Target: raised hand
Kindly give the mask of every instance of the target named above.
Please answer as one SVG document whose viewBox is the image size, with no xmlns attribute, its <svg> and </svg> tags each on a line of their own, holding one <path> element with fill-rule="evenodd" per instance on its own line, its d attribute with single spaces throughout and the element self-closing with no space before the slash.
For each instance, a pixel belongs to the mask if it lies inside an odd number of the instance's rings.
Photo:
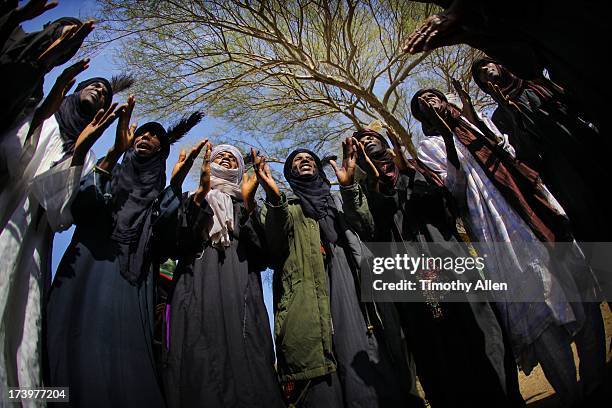
<svg viewBox="0 0 612 408">
<path fill-rule="evenodd" d="M 69 59 L 76 53 L 86 37 L 89 35 L 94 28 L 94 24 L 93 19 L 84 23 L 80 26 L 74 26 L 65 32 L 56 40 L 39 56 L 38 60 L 50 69 L 54 66 L 57 61 Z"/>
<path fill-rule="evenodd" d="M 466 117 L 472 124 L 476 125 L 479 121 L 478 116 L 474 107 L 470 96 L 463 88 L 458 80 L 454 78 L 451 78 L 451 82 L 460 99 L 462 103 L 462 115 Z"/>
<path fill-rule="evenodd" d="M 254 171 L 251 175 L 245 172 L 242 179 L 241 188 L 244 206 L 249 213 L 255 209 L 255 194 L 259 183 L 258 182 L 257 176 Z M 252 148 L 251 153 L 255 158 L 256 154 Z"/>
<path fill-rule="evenodd" d="M 487 82 L 488 88 L 491 90 L 493 98 L 500 103 L 510 106 L 511 101 L 508 95 L 504 94 L 500 87 L 496 84 L 494 84 L 491 82 Z"/>
<path fill-rule="evenodd" d="M 16 22 L 19 23 L 32 19 L 41 15 L 47 11 L 57 6 L 58 2 L 54 1 L 47 3 L 47 0 L 31 0 L 21 7 L 14 10 L 14 17 Z"/>
<path fill-rule="evenodd" d="M 177 188 L 181 187 L 195 160 L 202 150 L 208 143 L 207 139 L 201 141 L 196 145 L 192 148 L 188 156 L 185 149 L 181 150 L 178 160 L 173 169 L 170 183 L 173 187 Z"/>
<path fill-rule="evenodd" d="M 134 139 L 134 135 L 137 125 L 135 124 L 130 124 L 131 116 L 133 112 L 135 104 L 135 99 L 134 95 L 129 95 L 126 104 L 122 105 L 117 109 L 118 115 L 118 122 L 114 146 L 112 148 L 113 153 L 119 156 L 124 153 L 132 146 Z"/>
<path fill-rule="evenodd" d="M 210 190 L 211 188 L 211 180 L 210 160 L 212 148 L 212 144 L 206 141 L 204 148 L 205 148 L 205 153 L 203 162 L 201 167 L 200 180 L 199 185 L 194 195 L 194 200 L 196 204 L 200 205 Z"/>
<path fill-rule="evenodd" d="M 90 60 L 88 57 L 70 66 L 63 71 L 57 79 L 49 94 L 41 106 L 45 114 L 44 118 L 46 119 L 53 115 L 59 108 L 65 96 L 75 83 L 75 79 L 79 74 L 88 69 Z"/>
<path fill-rule="evenodd" d="M 116 118 L 115 108 L 117 107 L 117 103 L 113 103 L 107 110 L 101 109 L 98 111 L 94 118 L 85 128 L 78 137 L 75 144 L 75 148 L 72 160 L 72 166 L 83 165 L 86 155 L 94 144 Z"/>
<path fill-rule="evenodd" d="M 453 87 L 457 93 L 463 103 L 465 101 L 470 101 L 471 103 L 471 98 L 469 94 L 464 90 L 460 82 L 455 78 L 451 78 L 451 83 Z"/>
<path fill-rule="evenodd" d="M 380 174 L 376 166 L 369 157 L 366 152 L 364 144 L 360 142 L 356 141 L 355 142 L 357 153 L 357 160 L 361 169 L 366 172 L 370 181 L 373 182 L 377 182 L 380 176 Z"/>
<path fill-rule="evenodd" d="M 407 162 L 401 147 L 401 143 L 399 138 L 393 129 L 388 125 L 383 123 L 382 125 L 385 129 L 388 137 L 392 143 L 394 155 L 394 161 L 396 165 L 401 171 L 405 171 L 411 167 Z"/>
<path fill-rule="evenodd" d="M 495 100 L 509 108 L 513 115 L 522 115 L 523 113 L 522 109 L 513 101 L 510 99 L 509 95 L 505 95 L 499 86 L 488 81 L 488 88 L 492 91 L 493 95 L 492 96 Z"/>
<path fill-rule="evenodd" d="M 241 185 L 241 189 L 243 198 L 245 202 L 249 199 L 254 197 L 258 186 L 258 180 L 256 175 L 254 172 L 250 175 L 245 172 L 243 178 Z"/>
<path fill-rule="evenodd" d="M 53 87 L 41 105 L 36 111 L 30 127 L 30 131 L 34 130 L 46 120 L 51 117 L 54 113 L 58 111 L 64 98 L 73 85 L 74 85 L 76 76 L 85 70 L 89 67 L 89 59 L 86 58 L 65 69 L 57 79 Z"/>
<path fill-rule="evenodd" d="M 116 164 L 121 156 L 133 143 L 136 124 L 130 125 L 128 126 L 135 101 L 133 95 L 129 95 L 127 103 L 123 104 L 116 109 L 115 114 L 120 119 L 116 130 L 115 141 L 112 147 L 108 150 L 107 154 L 102 161 L 98 164 L 98 168 L 110 172 Z"/>
<path fill-rule="evenodd" d="M 262 186 L 266 194 L 266 199 L 272 203 L 277 203 L 281 197 L 280 191 L 271 174 L 269 166 L 266 162 L 266 157 L 258 156 L 252 148 L 251 153 L 253 157 L 253 166 L 258 181 Z"/>
<path fill-rule="evenodd" d="M 459 19 L 455 15 L 448 13 L 443 13 L 430 16 L 426 19 L 424 23 L 407 38 L 403 46 L 403 52 L 413 54 L 443 46 L 452 45 L 457 44 L 460 40 L 456 34 L 460 29 Z"/>
<path fill-rule="evenodd" d="M 335 172 L 339 184 L 346 187 L 352 185 L 354 182 L 354 177 L 357 158 L 357 149 L 356 144 L 358 143 L 356 139 L 352 137 L 347 137 L 345 141 L 342 142 L 343 154 L 342 167 L 338 167 L 336 162 L 333 159 L 330 163 Z"/>
</svg>

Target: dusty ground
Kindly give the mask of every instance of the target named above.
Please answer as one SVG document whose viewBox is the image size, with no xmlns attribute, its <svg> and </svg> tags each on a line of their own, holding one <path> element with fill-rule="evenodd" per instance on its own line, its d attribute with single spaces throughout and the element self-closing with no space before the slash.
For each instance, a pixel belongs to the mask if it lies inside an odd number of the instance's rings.
<svg viewBox="0 0 612 408">
<path fill-rule="evenodd" d="M 546 379 L 539 364 L 528 377 L 521 372 L 519 374 L 520 389 L 523 397 L 527 403 L 528 408 L 553 408 L 557 407 L 557 400 L 554 391 Z M 612 381 L 612 351 L 610 347 L 612 336 L 612 313 L 605 303 L 601 307 L 604 319 L 606 334 L 606 343 L 608 348 L 607 359 L 608 363 L 609 381 Z M 578 366 L 579 360 L 577 356 L 575 347 L 573 346 L 575 362 Z M 424 394 L 420 384 L 417 384 L 422 397 Z"/>
<path fill-rule="evenodd" d="M 521 372 L 519 375 L 520 386 L 521 392 L 529 408 L 551 408 L 557 406 L 557 401 L 552 388 L 546 379 L 539 364 L 528 377 Z M 609 346 L 612 338 L 612 313 L 606 304 L 602 304 L 601 308 L 602 310 L 606 332 L 606 342 L 608 349 L 607 357 L 609 374 L 612 374 L 612 353 Z M 576 364 L 580 361 L 577 356 L 575 347 L 573 347 Z"/>
</svg>

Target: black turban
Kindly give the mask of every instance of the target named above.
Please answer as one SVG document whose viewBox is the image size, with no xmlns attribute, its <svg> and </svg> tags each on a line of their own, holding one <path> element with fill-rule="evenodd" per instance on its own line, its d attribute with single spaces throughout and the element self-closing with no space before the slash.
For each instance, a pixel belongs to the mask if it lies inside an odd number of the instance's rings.
<svg viewBox="0 0 612 408">
<path fill-rule="evenodd" d="M 322 241 L 335 243 L 338 238 L 335 227 L 335 207 L 331 193 L 331 185 L 324 172 L 323 166 L 319 157 L 313 152 L 307 149 L 300 148 L 293 151 L 287 158 L 284 165 L 284 175 L 293 191 L 300 200 L 303 212 L 308 217 L 318 221 L 320 229 Z M 299 175 L 296 171 L 292 169 L 292 163 L 295 157 L 298 153 L 307 153 L 312 156 L 317 167 L 317 171 L 312 175 Z"/>
<path fill-rule="evenodd" d="M 81 90 L 93 83 L 100 82 L 105 86 L 107 93 L 105 98 L 104 109 L 108 109 L 111 103 L 113 96 L 112 88 L 108 80 L 100 77 L 96 77 L 84 81 L 79 84 L 73 93 L 65 97 L 55 115 L 57 122 L 58 122 L 65 152 L 70 153 L 74 152 L 74 146 L 79 135 L 93 119 L 97 112 L 84 107 L 81 101 L 80 96 Z"/>
</svg>

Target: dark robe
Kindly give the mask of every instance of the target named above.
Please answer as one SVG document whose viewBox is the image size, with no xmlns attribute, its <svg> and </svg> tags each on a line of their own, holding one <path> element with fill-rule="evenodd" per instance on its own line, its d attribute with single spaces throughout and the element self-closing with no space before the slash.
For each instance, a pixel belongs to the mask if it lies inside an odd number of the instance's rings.
<svg viewBox="0 0 612 408">
<path fill-rule="evenodd" d="M 388 305 L 367 304 L 360 301 L 359 269 L 365 248 L 357 236 L 346 223 L 339 198 L 330 197 L 328 212 L 333 212 L 333 222 L 326 227 L 335 229 L 333 241 L 321 242 L 320 253 L 314 254 L 308 250 L 309 244 L 299 242 L 299 236 L 291 237 L 290 241 L 298 238 L 294 245 L 303 245 L 304 256 L 323 256 L 332 323 L 333 356 L 336 363 L 336 372 L 312 379 L 296 381 L 289 402 L 301 408 L 382 408 L 419 407 L 425 406 L 416 391 L 416 380 L 409 367 L 409 358 L 402 335 L 397 312 Z M 293 219 L 294 223 L 305 224 L 305 230 L 314 229 L 314 220 L 298 210 Z M 280 298 L 280 272 L 274 274 L 275 302 Z M 289 199 L 289 207 L 301 205 L 297 199 Z M 300 322 L 289 322 L 292 328 Z"/>
<path fill-rule="evenodd" d="M 70 407 L 165 407 L 156 371 L 153 348 L 154 274 L 147 273 L 138 285 L 131 284 L 121 275 L 116 243 L 111 239 L 113 210 L 110 200 L 110 180 L 96 171 L 82 179 L 80 190 L 72 206 L 76 229 L 72 240 L 63 257 L 51 289 L 47 309 L 47 330 L 48 386 L 70 387 Z M 162 203 L 158 219 L 164 219 L 166 212 Z"/>
<path fill-rule="evenodd" d="M 338 374 L 344 396 L 344 406 L 348 408 L 367 407 L 419 407 L 423 403 L 415 394 L 415 379 L 410 370 L 410 357 L 401 341 L 402 337 L 398 314 L 386 305 L 363 304 L 360 300 L 360 290 L 357 269 L 351 255 L 350 243 L 341 241 L 330 244 L 325 264 L 327 271 L 333 327 L 333 344 L 338 370 Z M 348 228 L 343 218 L 339 218 L 336 225 L 341 237 Z M 306 406 L 319 407 L 316 404 Z"/>
<path fill-rule="evenodd" d="M 571 97 L 599 126 L 608 128 L 608 100 L 611 90 L 609 81 L 603 80 L 609 76 L 607 65 L 601 63 L 601 50 L 607 49 L 611 31 L 607 18 L 600 17 L 605 13 L 607 2 L 600 0 L 584 2 L 578 6 L 573 2 L 562 2 L 551 0 L 492 1 L 488 0 L 473 0 L 462 2 L 466 10 L 460 27 L 470 35 L 465 43 L 484 52 L 499 61 L 522 79 L 533 79 L 541 76 L 545 67 L 553 80 L 567 90 Z M 451 2 L 435 2 L 447 8 Z M 607 138 L 608 132 L 602 131 L 602 135 Z"/>
<path fill-rule="evenodd" d="M 280 234 L 285 246 L 277 249 L 287 257 L 278 256 L 276 271 L 274 277 L 276 311 L 282 308 L 281 303 L 292 295 L 291 303 L 286 308 L 292 312 L 288 313 L 276 338 L 283 338 L 287 331 L 303 332 L 303 336 L 316 339 L 321 334 L 306 332 L 300 327 L 300 312 L 294 308 L 301 306 L 304 314 L 310 313 L 308 302 L 294 300 L 303 296 L 310 298 L 317 296 L 328 301 L 331 320 L 332 352 L 336 370 L 324 376 L 311 374 L 297 383 L 290 402 L 300 407 L 344 407 L 349 408 L 416 407 L 424 404 L 416 392 L 415 379 L 408 365 L 408 357 L 402 341 L 397 315 L 387 307 L 377 310 L 376 305 L 361 303 L 360 298 L 360 270 L 365 252 L 365 248 L 358 236 L 347 226 L 339 197 L 332 195 L 321 161 L 315 153 L 306 149 L 296 149 L 285 159 L 284 174 L 297 198 L 288 201 L 283 196 L 281 206 L 276 208 L 268 207 L 269 212 L 275 211 L 280 225 L 269 224 L 268 235 Z M 315 161 L 318 170 L 311 175 L 301 175 L 292 166 L 294 157 L 300 153 L 308 153 Z M 280 342 L 279 361 L 283 362 L 285 354 L 308 355 L 308 351 L 299 345 Z M 301 280 L 321 281 L 322 291 L 302 291 L 308 285 Z M 286 279 L 291 280 L 290 289 L 284 285 Z M 297 273 L 291 269 L 304 269 Z"/>
<path fill-rule="evenodd" d="M 504 343 L 504 336 L 492 308 L 485 300 L 469 298 L 462 302 L 444 303 L 426 297 L 425 302 L 396 302 L 407 344 L 416 364 L 416 370 L 427 399 L 433 408 L 465 406 L 482 407 L 502 407 L 519 406 L 523 404 L 518 387 L 517 371 L 511 354 Z M 429 256 L 450 257 L 465 257 L 469 254 L 458 251 L 459 238 L 442 188 L 427 182 L 419 172 L 400 172 L 396 185 L 384 192 L 367 191 L 367 187 L 363 186 L 375 226 L 367 240 L 389 243 L 388 252 L 376 256 L 392 256 L 405 251 L 404 242 L 416 247 Z M 448 276 L 427 276 L 428 280 L 450 280 Z"/>
<path fill-rule="evenodd" d="M 212 220 L 212 210 L 205 201 L 200 208 L 191 199 L 184 196 L 180 201 L 177 197 L 173 203 L 173 216 L 168 218 L 160 232 L 165 241 L 164 251 L 174 247 L 173 257 L 179 258 L 174 274 L 170 302 L 169 343 L 164 343 L 163 372 L 165 393 L 169 407 L 204 407 L 217 408 L 284 407 L 274 365 L 274 353 L 268 315 L 265 307 L 260 273 L 266 266 L 265 246 L 261 239 L 261 228 L 253 217 L 249 217 L 240 202 L 234 202 L 234 230 L 230 233 L 231 245 L 223 251 L 212 247 L 209 240 L 203 238 L 203 231 L 208 231 L 208 225 Z"/>
<path fill-rule="evenodd" d="M 577 115 L 569 110 L 568 106 L 562 100 L 548 98 L 528 87 L 521 87 L 516 94 L 512 96 L 512 101 L 520 107 L 522 114 L 515 116 L 505 107 L 500 105 L 493 114 L 492 120 L 501 132 L 509 135 L 511 144 L 515 147 L 517 159 L 524 161 L 531 167 L 538 170 L 545 184 L 567 213 L 573 234 L 578 241 L 609 241 L 610 228 L 606 228 L 607 208 L 604 189 L 601 188 L 601 178 L 610 173 L 606 158 L 608 152 L 598 147 L 600 138 L 597 132 L 591 128 Z"/>
</svg>

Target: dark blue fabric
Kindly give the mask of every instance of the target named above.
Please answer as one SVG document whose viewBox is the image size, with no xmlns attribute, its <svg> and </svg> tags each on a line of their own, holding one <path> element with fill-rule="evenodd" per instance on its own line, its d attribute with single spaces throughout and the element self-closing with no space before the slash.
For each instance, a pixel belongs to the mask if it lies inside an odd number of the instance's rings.
<svg viewBox="0 0 612 408">
<path fill-rule="evenodd" d="M 156 371 L 152 347 L 153 341 L 154 275 L 148 272 L 139 286 L 132 285 L 121 275 L 116 243 L 109 239 L 112 229 L 112 208 L 109 198 L 110 184 L 107 178 L 93 172 L 82 180 L 81 187 L 72 207 L 76 228 L 73 238 L 61 261 L 49 295 L 46 326 L 47 385 L 70 387 L 70 407 L 165 407 Z"/>
</svg>

